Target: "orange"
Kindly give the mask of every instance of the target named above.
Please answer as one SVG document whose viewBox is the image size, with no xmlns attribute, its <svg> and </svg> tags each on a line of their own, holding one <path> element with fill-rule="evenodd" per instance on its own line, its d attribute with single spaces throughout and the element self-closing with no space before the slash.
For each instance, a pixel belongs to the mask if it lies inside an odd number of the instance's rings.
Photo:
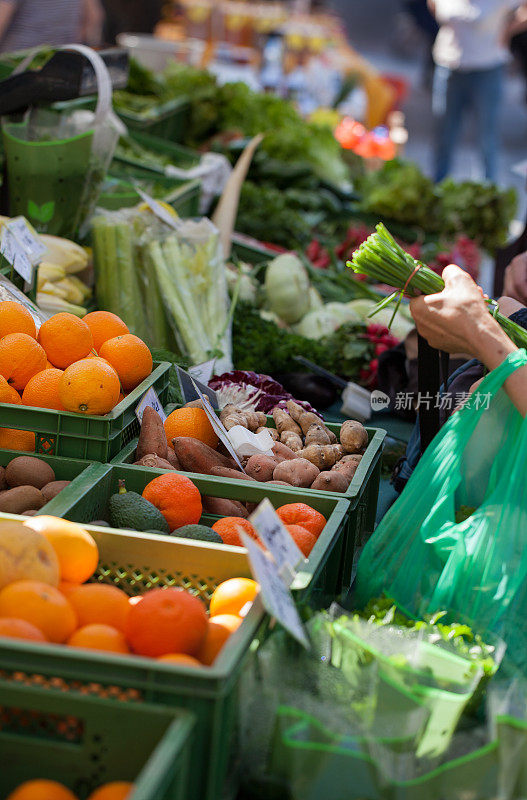
<svg viewBox="0 0 527 800">
<path fill-rule="evenodd" d="M 8 384 L 7 380 L 2 376 L 0 376 L 0 403 L 19 404 L 23 404 L 20 396 L 16 390 Z"/>
<path fill-rule="evenodd" d="M 95 790 L 88 798 L 88 800 L 126 800 L 131 795 L 133 788 L 133 784 L 129 782 L 119 781 L 117 782 L 112 782 L 104 785 Z"/>
<path fill-rule="evenodd" d="M 288 531 L 302 553 L 307 559 L 317 540 L 314 535 L 303 527 L 299 525 L 292 524 L 285 526 Z"/>
<path fill-rule="evenodd" d="M 83 320 L 90 329 L 93 340 L 93 346 L 98 353 L 102 345 L 110 339 L 129 333 L 129 329 L 122 319 L 112 312 L 102 311 L 95 311 L 86 315 Z"/>
<path fill-rule="evenodd" d="M 233 632 L 241 625 L 242 619 L 235 615 L 224 614 L 212 617 L 209 620 L 206 634 L 198 653 L 198 657 L 201 663 L 208 666 L 212 665 L 220 651 Z"/>
<path fill-rule="evenodd" d="M 42 632 L 34 625 L 22 619 L 14 617 L 5 617 L 0 619 L 0 637 L 4 637 L 44 642 L 47 640 Z"/>
<path fill-rule="evenodd" d="M 97 583 L 89 583 L 67 590 L 66 595 L 77 614 L 79 626 L 99 623 L 112 626 L 124 632 L 126 619 L 129 612 L 129 599 L 125 592 L 115 586 Z"/>
<path fill-rule="evenodd" d="M 92 576 L 98 564 L 98 548 L 92 536 L 76 523 L 67 520 L 45 515 L 27 519 L 24 525 L 43 534 L 53 547 L 58 558 L 62 580 L 74 583 L 82 583 Z"/>
<path fill-rule="evenodd" d="M 258 542 L 260 541 L 257 532 L 251 523 L 245 519 L 237 517 L 225 517 L 213 523 L 212 529 L 218 533 L 225 544 L 243 547 L 242 541 L 240 537 L 238 529 L 240 528 Z"/>
<path fill-rule="evenodd" d="M 304 503 L 292 503 L 279 507 L 276 512 L 285 525 L 299 525 L 301 526 L 318 538 L 325 526 L 327 521 L 325 517 L 319 512 Z"/>
<path fill-rule="evenodd" d="M 23 390 L 31 377 L 45 368 L 46 362 L 46 355 L 42 347 L 29 335 L 22 333 L 14 333 L 3 337 L 0 341 L 0 373 L 12 387 L 19 391 Z"/>
<path fill-rule="evenodd" d="M 0 304 L 0 339 L 9 334 L 16 333 L 23 333 L 35 339 L 37 336 L 36 326 L 33 318 L 30 312 L 20 303 L 13 301 L 2 301 Z"/>
<path fill-rule="evenodd" d="M 35 435 L 33 432 L 14 429 L 0 428 L 0 449 L 6 449 L 29 452 L 35 452 Z"/>
<path fill-rule="evenodd" d="M 48 360 L 47 360 L 45 369 L 55 369 L 55 368 L 52 363 Z"/>
<path fill-rule="evenodd" d="M 15 617 L 25 620 L 40 629 L 46 638 L 51 642 L 62 643 L 69 638 L 77 626 L 77 621 L 75 611 L 66 598 L 55 588 L 42 582 L 25 580 L 13 582 L 0 591 L 0 617 Z"/>
<path fill-rule="evenodd" d="M 67 597 L 69 596 L 69 594 L 73 589 L 78 587 L 77 583 L 66 581 L 60 581 L 58 587 L 59 591 Z"/>
<path fill-rule="evenodd" d="M 181 408 L 174 411 L 169 415 L 165 421 L 164 426 L 169 446 L 172 447 L 172 439 L 176 437 L 188 437 L 196 439 L 206 444 L 214 449 L 218 446 L 219 440 L 204 410 L 200 408 Z"/>
<path fill-rule="evenodd" d="M 93 347 L 93 341 L 90 329 L 85 322 L 72 314 L 65 312 L 61 312 L 54 315 L 42 324 L 39 333 L 38 340 L 46 352 L 47 358 L 56 368 L 64 369 L 76 361 L 83 359 L 89 354 Z"/>
<path fill-rule="evenodd" d="M 172 653 L 159 656 L 157 660 L 161 662 L 184 666 L 201 667 L 202 665 L 200 661 L 193 657 L 185 654 L 177 654 Z"/>
<path fill-rule="evenodd" d="M 138 654 L 155 658 L 165 654 L 180 653 L 195 656 L 199 649 L 207 629 L 207 616 L 203 602 L 181 588 L 153 589 L 144 595 L 141 602 L 131 606 L 126 623 L 126 637 L 133 651 Z"/>
<path fill-rule="evenodd" d="M 68 411 L 91 415 L 105 415 L 114 408 L 118 401 L 120 390 L 119 379 L 114 369 L 99 358 L 87 358 L 74 363 L 64 371 L 59 386 L 59 394 L 61 402 Z"/>
<path fill-rule="evenodd" d="M 62 784 L 55 781 L 43 779 L 30 780 L 22 784 L 9 795 L 5 800 L 79 800 L 74 794 Z"/>
<path fill-rule="evenodd" d="M 123 633 L 115 627 L 104 624 L 89 624 L 79 628 L 68 639 L 67 644 L 72 647 L 105 651 L 127 654 L 130 652 Z"/>
<path fill-rule="evenodd" d="M 219 584 L 211 597 L 209 610 L 211 618 L 220 615 L 238 615 L 247 603 L 252 603 L 259 591 L 259 585 L 254 580 L 246 578 L 233 578 Z"/>
<path fill-rule="evenodd" d="M 62 411 L 66 410 L 61 402 L 59 394 L 59 386 L 63 371 L 56 368 L 46 368 L 32 377 L 27 384 L 22 395 L 22 404 L 28 406 L 52 409 Z"/>
<path fill-rule="evenodd" d="M 171 531 L 188 524 L 198 524 L 202 514 L 202 504 L 200 492 L 190 479 L 185 476 L 172 473 L 167 473 L 153 479 L 145 488 L 142 496 L 158 508 L 165 518 Z"/>
<path fill-rule="evenodd" d="M 153 361 L 151 353 L 146 344 L 138 337 L 132 334 L 125 334 L 108 340 L 100 348 L 99 355 L 110 363 L 117 372 L 124 392 L 128 392 L 136 387 L 151 374 L 153 367 Z"/>
</svg>

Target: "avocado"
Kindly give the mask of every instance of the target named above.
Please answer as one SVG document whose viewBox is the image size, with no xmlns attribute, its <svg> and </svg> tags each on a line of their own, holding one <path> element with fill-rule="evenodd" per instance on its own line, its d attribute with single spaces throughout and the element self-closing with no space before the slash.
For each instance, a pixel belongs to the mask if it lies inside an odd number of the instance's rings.
<svg viewBox="0 0 527 800">
<path fill-rule="evenodd" d="M 211 543 L 217 543 L 221 544 L 222 540 L 218 533 L 206 526 L 198 524 L 190 524 L 181 527 L 173 531 L 172 535 L 177 537 L 203 541 Z"/>
<path fill-rule="evenodd" d="M 170 533 L 169 526 L 160 511 L 151 503 L 135 492 L 127 492 L 125 487 L 124 480 L 119 480 L 119 491 L 110 498 L 109 505 L 109 514 L 110 522 L 113 527 L 142 531 L 152 529 L 164 534 Z"/>
</svg>

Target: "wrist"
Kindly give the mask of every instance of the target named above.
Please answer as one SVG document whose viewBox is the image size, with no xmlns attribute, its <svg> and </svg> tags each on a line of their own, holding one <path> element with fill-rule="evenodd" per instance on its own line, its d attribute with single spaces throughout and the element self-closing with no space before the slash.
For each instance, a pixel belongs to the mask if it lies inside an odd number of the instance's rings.
<svg viewBox="0 0 527 800">
<path fill-rule="evenodd" d="M 517 347 L 502 329 L 498 323 L 490 316 L 480 323 L 475 325 L 472 332 L 471 340 L 471 344 L 473 355 L 486 366 L 490 371 L 499 366 L 509 354 L 517 350 Z"/>
</svg>

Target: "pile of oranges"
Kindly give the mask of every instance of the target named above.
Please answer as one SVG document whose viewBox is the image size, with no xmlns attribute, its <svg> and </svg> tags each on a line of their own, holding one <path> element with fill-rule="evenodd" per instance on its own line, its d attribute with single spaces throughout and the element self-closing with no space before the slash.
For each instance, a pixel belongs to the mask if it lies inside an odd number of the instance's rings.
<svg viewBox="0 0 527 800">
<path fill-rule="evenodd" d="M 87 314 L 82 320 L 69 313 L 57 313 L 43 323 L 38 332 L 32 315 L 23 305 L 13 301 L 2 301 L 0 305 L 0 402 L 73 412 L 88 415 L 106 415 L 131 391 L 151 374 L 153 366 L 150 350 L 142 340 L 131 334 L 123 321 L 111 312 L 98 311 Z M 27 431 L 18 431 L 2 428 L 0 432 L 0 447 L 17 450 L 34 451 L 34 434 Z"/>
<path fill-rule="evenodd" d="M 92 536 L 76 523 L 43 515 L 22 521 L 8 520 L 0 521 L 0 547 L 5 555 L 0 570 L 0 636 L 122 654 L 136 654 L 170 663 L 198 667 L 212 664 L 228 638 L 238 627 L 258 591 L 258 585 L 248 578 L 234 578 L 221 583 L 213 593 L 208 614 L 205 604 L 197 597 L 180 588 L 157 588 L 132 598 L 115 585 L 87 582 L 93 575 L 99 560 L 97 545 Z"/>
<path fill-rule="evenodd" d="M 8 796 L 5 800 L 78 800 L 77 796 L 65 786 L 57 781 L 45 779 L 28 780 L 18 787 Z M 131 782 L 117 781 L 101 786 L 89 795 L 88 800 L 126 800 L 130 797 L 134 787 Z"/>
</svg>

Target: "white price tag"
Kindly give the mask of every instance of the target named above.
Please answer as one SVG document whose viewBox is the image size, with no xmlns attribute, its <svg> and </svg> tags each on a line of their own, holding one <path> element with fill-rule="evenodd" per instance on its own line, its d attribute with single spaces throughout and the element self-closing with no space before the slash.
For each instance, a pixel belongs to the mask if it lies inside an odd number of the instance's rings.
<svg viewBox="0 0 527 800">
<path fill-rule="evenodd" d="M 240 535 L 244 545 L 247 549 L 253 577 L 259 583 L 264 606 L 270 615 L 276 619 L 295 639 L 308 650 L 310 645 L 302 623 L 289 590 L 279 576 L 277 566 L 268 554 L 266 554 L 254 540 L 240 528 Z"/>
<path fill-rule="evenodd" d="M 158 202 L 144 192 L 139 187 L 134 186 L 135 190 L 152 211 L 160 220 L 174 229 L 178 229 L 178 220 Z"/>
<path fill-rule="evenodd" d="M 0 244 L 0 252 L 17 273 L 22 276 L 27 284 L 32 284 L 34 271 L 34 266 L 13 232 L 8 226 L 4 226 L 2 233 Z"/>
<path fill-rule="evenodd" d="M 291 583 L 295 569 L 305 558 L 274 509 L 268 498 L 265 498 L 249 518 L 251 522 L 257 531 L 262 541 L 271 553 L 277 565 L 279 571 L 288 572 L 291 576 Z M 283 570 L 284 566 L 288 569 Z"/>
<path fill-rule="evenodd" d="M 20 216 L 8 221 L 7 226 L 15 235 L 19 242 L 25 250 L 26 254 L 32 263 L 37 264 L 46 251 L 46 247 L 42 242 L 28 221 L 24 217 Z"/>
<path fill-rule="evenodd" d="M 195 389 L 203 403 L 203 407 L 210 421 L 212 426 L 220 440 L 224 445 L 241 470 L 245 472 L 241 463 L 230 441 L 227 431 L 224 426 L 220 421 L 213 408 L 208 397 L 201 392 L 193 379 L 192 382 Z"/>
<path fill-rule="evenodd" d="M 140 423 L 142 423 L 142 419 L 145 408 L 149 406 L 157 412 L 164 423 L 167 418 L 157 394 L 153 388 L 149 388 L 136 408 L 135 413 Z"/>
<path fill-rule="evenodd" d="M 214 369 L 216 358 L 190 368 L 188 371 L 191 376 L 203 384 L 207 385 L 214 373 Z"/>
</svg>

